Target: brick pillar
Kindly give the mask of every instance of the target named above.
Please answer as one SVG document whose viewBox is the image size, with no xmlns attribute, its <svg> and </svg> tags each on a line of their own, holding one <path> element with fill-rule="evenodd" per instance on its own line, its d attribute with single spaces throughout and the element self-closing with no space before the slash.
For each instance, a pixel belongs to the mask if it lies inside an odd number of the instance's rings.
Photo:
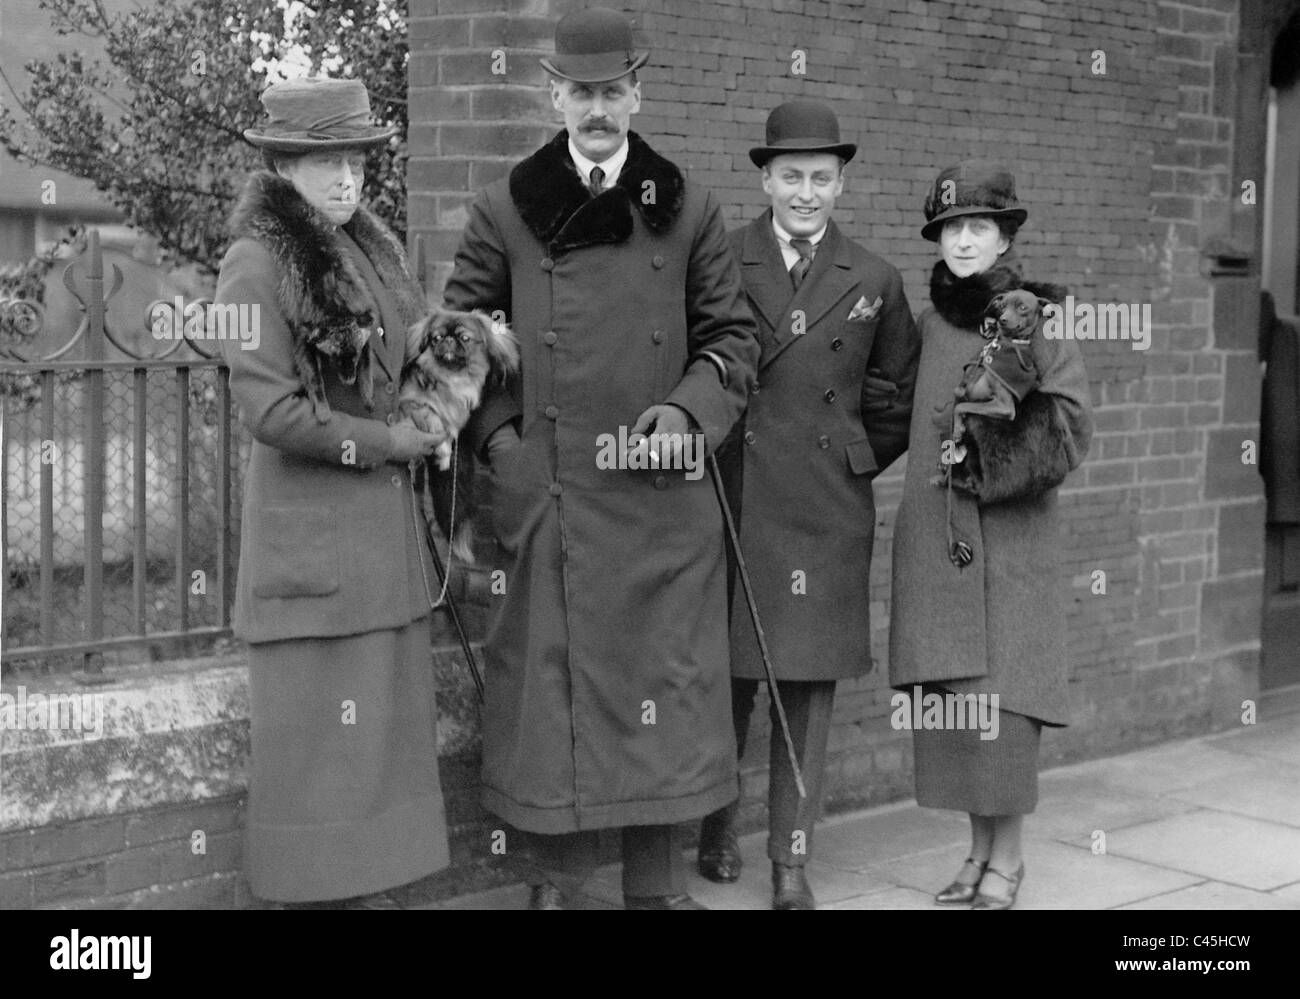
<svg viewBox="0 0 1300 999">
<path fill-rule="evenodd" d="M 409 104 L 408 229 L 424 238 L 430 291 L 439 292 L 445 283 L 475 192 L 500 176 L 550 135 L 556 118 L 544 86 L 545 75 L 536 58 L 551 51 L 554 27 L 553 0 L 408 0 L 410 58 L 408 92 Z"/>
</svg>

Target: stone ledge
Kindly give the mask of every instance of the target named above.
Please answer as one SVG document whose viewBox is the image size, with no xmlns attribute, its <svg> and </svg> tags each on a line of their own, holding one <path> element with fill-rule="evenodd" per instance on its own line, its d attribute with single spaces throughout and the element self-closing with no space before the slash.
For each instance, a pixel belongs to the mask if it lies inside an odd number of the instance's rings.
<svg viewBox="0 0 1300 999">
<path fill-rule="evenodd" d="M 0 766 L 5 792 L 0 798 L 0 832 L 139 811 L 157 806 L 203 801 L 246 791 L 249 748 L 249 697 L 246 653 L 240 648 L 227 655 L 139 665 L 112 670 L 112 683 L 87 688 L 66 677 L 43 679 L 40 690 L 6 683 L 0 705 Z M 457 647 L 434 646 L 433 661 L 439 693 L 439 760 L 478 752 L 477 696 Z M 57 719 L 60 704 L 64 705 L 63 727 L 48 727 L 52 709 Z"/>
</svg>

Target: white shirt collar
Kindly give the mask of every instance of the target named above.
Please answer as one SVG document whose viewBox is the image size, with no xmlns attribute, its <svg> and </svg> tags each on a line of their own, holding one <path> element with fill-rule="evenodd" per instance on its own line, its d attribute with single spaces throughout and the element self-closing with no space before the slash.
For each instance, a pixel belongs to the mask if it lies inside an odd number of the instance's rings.
<svg viewBox="0 0 1300 999">
<path fill-rule="evenodd" d="M 579 172 L 585 185 L 590 186 L 590 173 L 593 167 L 598 166 L 604 171 L 603 189 L 608 189 L 616 182 L 627 159 L 629 151 L 629 142 L 626 136 L 620 148 L 604 162 L 596 163 L 579 152 L 572 138 L 568 138 L 568 149 L 572 160 Z"/>
<path fill-rule="evenodd" d="M 793 237 L 783 229 L 783 227 L 778 223 L 774 214 L 772 220 L 773 229 L 777 238 L 783 249 L 787 248 L 795 252 L 797 257 L 797 250 L 790 246 L 790 242 Z M 828 225 L 825 225 L 816 233 L 808 238 L 813 245 L 817 246 L 826 233 Z"/>
</svg>

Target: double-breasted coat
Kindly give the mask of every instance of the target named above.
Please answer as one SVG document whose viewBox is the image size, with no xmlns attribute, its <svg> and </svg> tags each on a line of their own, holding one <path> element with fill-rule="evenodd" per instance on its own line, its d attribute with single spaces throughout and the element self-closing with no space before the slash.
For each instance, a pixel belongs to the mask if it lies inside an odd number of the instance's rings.
<svg viewBox="0 0 1300 999">
<path fill-rule="evenodd" d="M 930 482 L 939 468 L 941 440 L 950 429 L 954 387 L 983 342 L 978 326 L 984 307 L 997 293 L 1023 286 L 1055 302 L 1064 300 L 1063 288 L 1023 282 L 1013 253 L 988 272 L 957 280 L 940 261 L 930 280 L 933 306 L 918 319 L 922 342 L 905 483 L 893 540 L 890 652 L 890 685 L 910 692 L 914 684 L 934 683 L 958 694 L 998 694 L 998 707 L 1057 726 L 1069 723 L 1061 550 L 1065 544 L 1057 501 L 1058 486 L 1085 458 L 1093 432 L 1087 374 L 1077 342 L 1033 336 L 1032 347 L 1041 382 L 1019 405 L 1015 421 L 969 418 L 981 474 L 977 492 L 954 489 L 950 492 Z M 950 544 L 957 539 L 970 544 L 974 561 L 960 569 L 949 557 Z"/>
<path fill-rule="evenodd" d="M 723 526 L 718 503 L 706 471 L 599 468 L 601 436 L 629 428 L 651 404 L 676 403 L 698 424 L 711 450 L 720 444 L 746 404 L 759 351 L 718 206 L 632 132 L 628 157 L 615 185 L 592 198 L 567 153 L 567 133 L 563 132 L 478 195 L 444 295 L 452 307 L 503 311 L 520 341 L 520 376 L 487 395 L 465 431 L 475 451 L 509 419 L 517 422 L 521 446 L 491 455 L 492 526 L 504 556 L 505 592 L 492 603 L 486 644 L 483 775 L 485 806 L 519 828 L 547 834 L 611 826 L 670 823 L 700 817 L 735 798 L 735 747 L 730 717 Z"/>
<path fill-rule="evenodd" d="M 875 523 L 872 480 L 906 449 L 919 341 L 898 270 L 848 238 L 830 221 L 801 287 L 794 289 L 774 233 L 771 210 L 731 235 L 747 296 L 757 319 L 762 355 L 749 407 L 719 457 L 731 505 L 738 516 L 741 542 L 776 675 L 781 680 L 823 681 L 859 676 L 871 668 L 869 611 L 870 569 Z M 731 669 L 738 678 L 761 679 L 765 673 L 742 586 L 733 585 L 731 621 Z M 861 398 L 867 368 L 899 386 L 888 407 L 863 417 Z M 863 316 L 849 319 L 861 301 Z"/>
</svg>

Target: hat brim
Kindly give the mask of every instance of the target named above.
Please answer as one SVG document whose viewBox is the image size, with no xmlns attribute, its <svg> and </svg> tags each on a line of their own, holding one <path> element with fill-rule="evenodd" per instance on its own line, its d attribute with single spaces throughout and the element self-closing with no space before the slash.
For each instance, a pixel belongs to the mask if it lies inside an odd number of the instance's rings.
<svg viewBox="0 0 1300 999">
<path fill-rule="evenodd" d="M 256 147 L 288 152 L 324 151 L 350 148 L 367 147 L 382 144 L 401 130 L 395 127 L 385 128 L 380 127 L 374 130 L 371 134 L 335 139 L 291 138 L 250 129 L 243 130 L 244 139 Z"/>
<path fill-rule="evenodd" d="M 791 140 L 790 144 L 786 145 L 753 147 L 749 152 L 749 157 L 756 167 L 762 167 L 773 158 L 779 155 L 809 153 L 830 153 L 838 156 L 846 162 L 850 160 L 856 155 L 857 147 L 855 143 L 819 143 L 814 140 Z"/>
<path fill-rule="evenodd" d="M 565 56 L 562 65 L 556 63 L 555 58 L 541 57 L 539 62 L 547 72 L 556 77 L 578 83 L 602 83 L 620 79 L 635 71 L 646 63 L 649 57 L 649 50 L 636 55 L 631 63 L 616 67 L 610 64 L 611 54 L 606 54 Z"/>
<path fill-rule="evenodd" d="M 953 218 L 976 215 L 1011 218 L 1023 225 L 1029 214 L 1026 209 L 1018 207 L 998 209 L 987 206 L 970 205 L 972 206 L 953 206 L 927 222 L 922 228 L 921 234 L 927 241 L 938 242 L 940 233 L 945 222 Z"/>
</svg>

